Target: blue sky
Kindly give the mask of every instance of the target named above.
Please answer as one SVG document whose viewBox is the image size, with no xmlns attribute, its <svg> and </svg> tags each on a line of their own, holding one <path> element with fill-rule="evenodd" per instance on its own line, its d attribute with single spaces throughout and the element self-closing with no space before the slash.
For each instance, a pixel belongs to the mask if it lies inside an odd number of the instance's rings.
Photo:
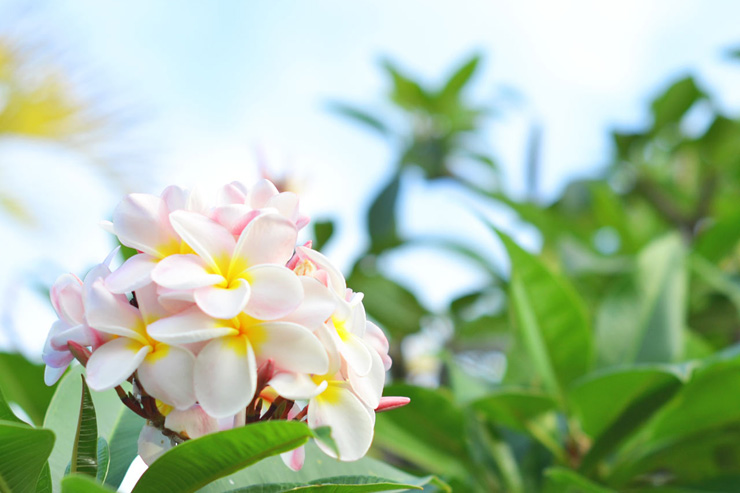
<svg viewBox="0 0 740 493">
<path fill-rule="evenodd" d="M 730 2 L 670 1 L 574 2 L 392 1 L 170 2 L 65 0 L 39 3 L 22 15 L 17 27 L 9 21 L 19 9 L 17 2 L 0 1 L 0 29 L 28 36 L 59 53 L 61 62 L 75 73 L 83 89 L 104 94 L 102 104 L 122 102 L 139 114 L 132 136 L 153 168 L 136 167 L 136 189 L 155 193 L 169 183 L 215 185 L 238 178 L 249 183 L 254 177 L 254 149 L 266 148 L 277 171 L 290 170 L 301 184 L 303 207 L 314 217 L 339 217 L 341 230 L 328 251 L 345 269 L 363 243 L 361 215 L 390 170 L 393 154 L 381 140 L 325 111 L 331 99 L 360 103 L 382 112 L 385 81 L 377 63 L 384 54 L 431 83 L 438 82 L 448 70 L 473 51 L 485 53 L 485 65 L 470 94 L 476 101 L 497 101 L 504 88 L 513 88 L 520 95 L 502 105 L 500 117 L 485 129 L 488 145 L 504 170 L 507 187 L 521 192 L 526 133 L 534 121 L 544 126 L 542 196 L 552 198 L 570 178 L 597 174 L 609 153 L 608 130 L 615 125 L 628 128 L 647 122 L 647 102 L 671 80 L 692 71 L 734 113 L 740 108 L 740 66 L 723 60 L 721 51 L 740 42 L 740 3 Z M 42 220 L 38 229 L 25 229 L 2 217 L 0 234 L 4 239 L 0 291 L 11 294 L 3 299 L 4 322 L 19 328 L 23 348 L 36 352 L 53 317 L 47 302 L 32 294 L 30 278 L 52 279 L 68 269 L 79 274 L 106 255 L 111 242 L 95 224 L 108 215 L 120 197 L 74 153 L 12 141 L 0 141 L 0 169 L 4 180 L 19 190 L 27 190 Z M 443 233 L 457 236 L 498 258 L 499 246 L 468 211 L 469 199 L 448 186 L 428 185 L 413 176 L 405 184 L 402 223 L 412 234 Z M 438 310 L 452 297 L 486 280 L 462 261 L 422 250 L 401 252 L 384 260 L 391 274 L 414 286 L 422 286 L 422 300 Z M 537 237 L 505 211 L 491 210 L 494 220 L 535 248 Z"/>
</svg>

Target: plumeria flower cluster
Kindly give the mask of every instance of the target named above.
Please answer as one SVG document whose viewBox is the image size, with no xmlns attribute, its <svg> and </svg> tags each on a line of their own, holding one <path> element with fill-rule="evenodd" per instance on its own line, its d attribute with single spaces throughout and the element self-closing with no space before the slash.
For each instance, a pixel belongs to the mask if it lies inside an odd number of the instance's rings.
<svg viewBox="0 0 740 493">
<path fill-rule="evenodd" d="M 161 195 L 129 194 L 115 209 L 112 221 L 104 224 L 121 244 L 138 251 L 114 271 L 109 267 L 115 251 L 81 280 L 70 273 L 59 278 L 51 290 L 51 301 L 60 319 L 52 325 L 44 350 L 47 385 L 56 382 L 75 358 L 85 365 L 88 385 L 97 392 L 115 388 L 124 403 L 147 420 L 139 440 L 139 453 L 148 464 L 179 442 L 213 432 L 270 419 L 304 420 L 313 428 L 329 425 L 336 448 L 317 443 L 327 455 L 351 462 L 364 456 L 372 442 L 376 412 L 408 403 L 405 397 L 382 397 L 386 371 L 391 367 L 387 340 L 381 329 L 367 319 L 360 294 L 349 289 L 341 272 L 309 243 L 296 247 L 298 231 L 309 223 L 299 211 L 297 195 L 279 191 L 269 180 L 261 180 L 250 189 L 237 182 L 223 186 L 216 203 L 207 203 L 200 194 L 169 186 Z M 286 464 L 297 471 L 302 465 L 304 452 L 300 449 L 283 455 Z M 120 386 L 127 380 L 133 385 L 130 393 Z"/>
</svg>

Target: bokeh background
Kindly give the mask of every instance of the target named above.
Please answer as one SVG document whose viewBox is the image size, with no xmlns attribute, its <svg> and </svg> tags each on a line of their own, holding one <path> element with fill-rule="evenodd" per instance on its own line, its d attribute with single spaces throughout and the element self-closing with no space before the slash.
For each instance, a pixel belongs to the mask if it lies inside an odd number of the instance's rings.
<svg viewBox="0 0 740 493">
<path fill-rule="evenodd" d="M 692 289 L 679 295 L 682 308 L 662 322 L 648 321 L 659 332 L 629 361 L 601 354 L 597 367 L 636 362 L 678 363 L 729 348 L 738 340 L 736 268 L 738 164 L 735 150 L 740 151 L 740 60 L 738 56 L 740 5 L 735 2 L 450 2 L 436 1 L 159 3 L 71 1 L 24 3 L 5 0 L 0 1 L 0 255 L 0 349 L 38 361 L 45 335 L 55 317 L 45 293 L 56 277 L 68 270 L 81 275 L 116 245 L 96 224 L 107 217 L 125 192 L 158 192 L 167 185 L 214 187 L 234 179 L 249 183 L 264 174 L 301 195 L 302 207 L 319 225 L 302 236 L 315 239 L 365 294 L 370 315 L 385 325 L 393 343 L 395 381 L 446 388 L 458 368 L 490 391 L 512 367 L 510 332 L 519 325 L 508 305 L 510 257 L 489 225 L 504 232 L 576 287 L 595 326 L 612 315 L 601 309 L 636 265 L 656 262 L 675 250 L 644 251 L 672 231 L 684 251 L 703 255 L 689 275 Z M 462 491 L 515 485 L 492 474 L 473 474 L 468 485 L 456 465 L 423 459 L 423 445 L 394 449 L 380 427 L 380 455 L 413 471 L 440 474 Z M 587 447 L 569 435 L 563 450 L 577 458 Z M 647 356 L 675 326 L 682 335 L 664 338 L 672 348 Z M 669 287 L 686 284 L 681 276 L 664 280 Z M 631 323 L 613 316 L 612 331 Z M 665 269 L 683 269 L 678 259 Z"/>
</svg>

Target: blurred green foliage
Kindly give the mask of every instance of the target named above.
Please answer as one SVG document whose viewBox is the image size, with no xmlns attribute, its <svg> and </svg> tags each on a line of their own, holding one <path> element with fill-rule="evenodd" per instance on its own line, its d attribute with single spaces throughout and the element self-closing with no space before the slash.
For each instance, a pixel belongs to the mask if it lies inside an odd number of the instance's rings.
<svg viewBox="0 0 740 493">
<path fill-rule="evenodd" d="M 652 123 L 644 128 L 614 132 L 611 164 L 595 179 L 570 181 L 557 198 L 546 205 L 536 198 L 538 138 L 530 139 L 526 167 L 529 195 L 524 199 L 485 179 L 477 180 L 458 172 L 457 162 L 473 159 L 483 166 L 478 173 L 496 173 L 495 161 L 480 149 L 475 138 L 492 111 L 469 101 L 467 93 L 481 59 L 475 55 L 450 74 L 440 88 L 428 89 L 388 61 L 381 66 L 389 78 L 389 103 L 405 126 L 394 128 L 382 117 L 352 105 L 334 104 L 336 112 L 386 138 L 396 151 L 396 168 L 369 208 L 367 225 L 370 245 L 356 263 L 348 284 L 365 293 L 368 314 L 382 324 L 391 335 L 395 384 L 386 393 L 411 396 L 410 406 L 378 417 L 374 453 L 411 472 L 440 475 L 457 491 L 485 492 L 498 491 L 595 492 L 618 491 L 734 491 L 740 483 L 740 317 L 740 202 L 740 120 L 724 113 L 708 91 L 689 76 L 671 83 L 650 105 Z M 385 277 L 377 259 L 395 249 L 424 243 L 397 230 L 397 213 L 403 175 L 412 167 L 420 168 L 427 180 L 449 179 L 463 190 L 493 204 L 505 205 L 539 232 L 543 246 L 538 254 L 527 252 L 490 224 L 491 233 L 503 241 L 512 268 L 502 277 L 481 254 L 451 238 L 433 245 L 466 256 L 490 274 L 490 285 L 452 301 L 446 313 L 429 313 L 410 290 Z M 436 317 L 451 322 L 455 331 L 438 357 L 444 364 L 436 390 L 402 383 L 415 363 L 401 359 L 401 341 Z M 505 355 L 504 375 L 471 373 L 462 350 Z"/>
</svg>

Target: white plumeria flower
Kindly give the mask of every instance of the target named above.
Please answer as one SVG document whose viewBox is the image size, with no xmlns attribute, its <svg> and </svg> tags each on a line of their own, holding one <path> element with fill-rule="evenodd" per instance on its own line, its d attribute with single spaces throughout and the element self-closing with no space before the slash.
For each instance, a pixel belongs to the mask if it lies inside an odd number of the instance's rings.
<svg viewBox="0 0 740 493">
<path fill-rule="evenodd" d="M 147 422 L 143 427 L 140 433 L 137 444 L 138 446 L 138 454 L 147 465 L 149 466 L 156 460 L 166 452 L 172 448 L 174 444 L 170 438 L 166 436 L 158 429 Z"/>
<path fill-rule="evenodd" d="M 83 291 L 91 286 L 96 280 L 105 278 L 110 272 L 108 266 L 112 258 L 119 250 L 115 249 L 104 262 L 94 267 L 87 275 L 84 282 L 72 274 L 66 274 L 59 277 L 51 288 L 50 293 L 52 304 L 59 318 L 52 326 L 46 340 L 41 358 L 47 366 L 45 370 L 45 383 L 50 386 L 57 382 L 74 358 L 68 347 L 68 342 L 74 342 L 82 346 L 96 348 L 111 338 L 108 334 L 101 333 L 89 326 L 85 314 L 85 308 L 83 300 Z"/>
<path fill-rule="evenodd" d="M 138 309 L 131 305 L 125 295 L 115 294 L 108 290 L 102 280 L 97 280 L 92 286 L 85 299 L 88 320 L 91 326 L 102 332 L 118 336 L 93 352 L 87 363 L 87 380 L 91 389 L 98 391 L 106 390 L 121 384 L 136 371 L 139 379 L 147 393 L 165 403 L 179 409 L 187 409 L 195 403 L 195 394 L 193 388 L 193 369 L 195 358 L 191 352 L 183 348 L 166 344 L 152 338 L 147 331 L 147 325 L 168 314 L 157 301 L 156 286 L 151 284 L 136 291 Z"/>
<path fill-rule="evenodd" d="M 266 179 L 261 179 L 249 190 L 243 183 L 235 181 L 224 186 L 221 192 L 221 205 L 214 210 L 212 218 L 224 226 L 235 235 L 239 235 L 246 225 L 259 214 L 260 209 L 272 209 L 293 223 L 299 231 L 309 222 L 308 217 L 299 213 L 299 200 L 297 194 L 290 192 L 279 192 L 273 183 Z"/>
<path fill-rule="evenodd" d="M 167 413 L 165 420 L 165 427 L 177 433 L 181 436 L 188 439 L 195 439 L 210 433 L 219 431 L 219 421 L 208 414 L 197 404 L 185 410 L 173 410 Z"/>
<path fill-rule="evenodd" d="M 264 320 L 277 319 L 293 311 L 300 303 L 303 296 L 302 286 L 295 274 L 284 266 L 292 255 L 297 233 L 294 224 L 276 213 L 266 213 L 252 220 L 236 240 L 231 233 L 219 224 L 201 215 L 185 211 L 177 211 L 170 214 L 170 220 L 174 228 L 196 254 L 180 254 L 172 255 L 160 261 L 152 273 L 152 279 L 161 287 L 192 293 L 192 299 L 205 313 L 215 318 L 231 318 L 244 311 L 250 315 Z"/>
<path fill-rule="evenodd" d="M 150 334 L 157 339 L 173 344 L 182 344 L 209 341 L 200 351 L 196 359 L 194 374 L 195 392 L 199 403 L 212 417 L 221 418 L 236 415 L 249 404 L 256 392 L 258 366 L 271 359 L 276 367 L 289 372 L 308 373 L 322 373 L 327 371 L 329 364 L 325 347 L 308 327 L 292 321 L 267 321 L 254 318 L 242 312 L 232 319 L 214 319 L 195 306 L 179 314 L 159 320 L 149 327 Z M 312 326 L 315 319 L 307 318 L 304 323 Z"/>
</svg>

